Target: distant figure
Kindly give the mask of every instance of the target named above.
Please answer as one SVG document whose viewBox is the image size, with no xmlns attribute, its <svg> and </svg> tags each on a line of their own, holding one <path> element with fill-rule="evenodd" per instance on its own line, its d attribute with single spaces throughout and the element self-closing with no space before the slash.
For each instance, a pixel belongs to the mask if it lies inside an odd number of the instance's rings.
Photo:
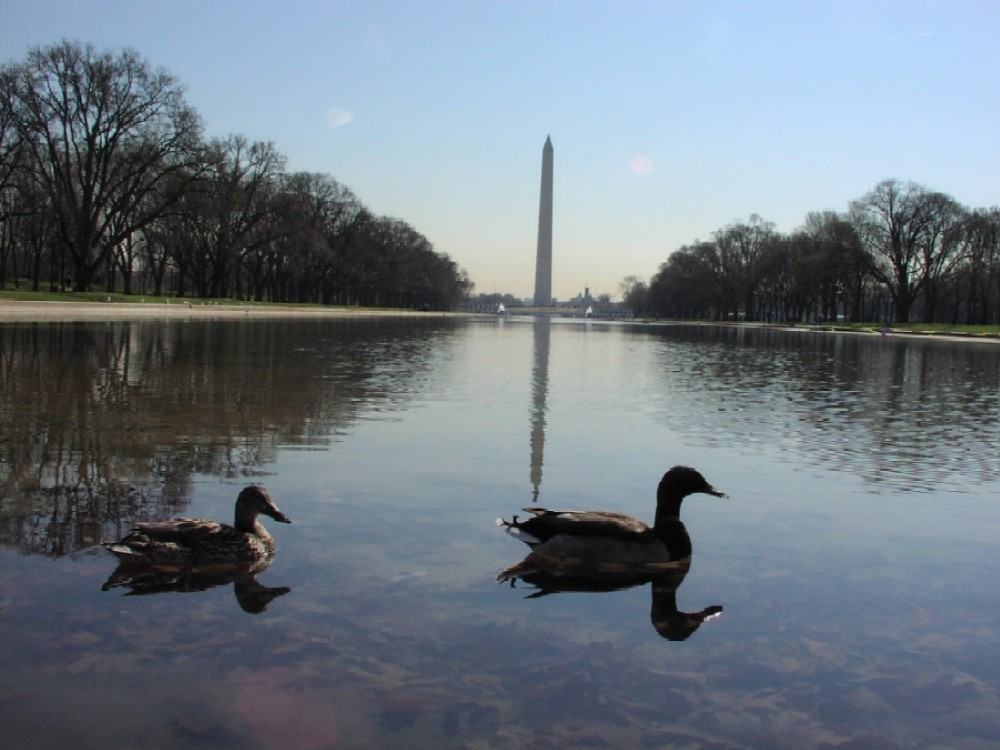
<svg viewBox="0 0 1000 750">
<path fill-rule="evenodd" d="M 592 306 L 588 306 L 585 313 L 585 317 L 589 318 L 593 316 L 593 310 Z"/>
<path fill-rule="evenodd" d="M 498 305 L 496 313 L 498 315 L 504 315 L 505 313 L 505 307 L 503 303 L 502 302 Z"/>
</svg>

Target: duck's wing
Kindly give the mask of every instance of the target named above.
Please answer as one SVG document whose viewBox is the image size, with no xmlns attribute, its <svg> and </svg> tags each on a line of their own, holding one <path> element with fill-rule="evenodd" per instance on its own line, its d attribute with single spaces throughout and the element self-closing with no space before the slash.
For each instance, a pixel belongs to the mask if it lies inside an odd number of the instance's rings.
<svg viewBox="0 0 1000 750">
<path fill-rule="evenodd" d="M 167 521 L 136 524 L 129 534 L 117 542 L 104 542 L 104 546 L 123 562 L 146 565 L 199 565 L 214 562 L 231 562 L 235 560 L 265 558 L 274 552 L 265 542 L 255 543 L 251 536 L 231 526 L 214 521 L 189 518 L 181 518 Z"/>
<path fill-rule="evenodd" d="M 183 546 L 197 546 L 201 544 L 213 544 L 240 539 L 244 534 L 231 526 L 216 521 L 194 518 L 179 518 L 166 521 L 137 523 L 129 536 L 122 540 L 124 544 L 130 537 L 141 537 L 153 542 L 176 544 Z"/>
<path fill-rule="evenodd" d="M 523 509 L 533 514 L 533 518 L 523 522 L 514 521 L 520 529 L 543 542 L 557 535 L 565 535 L 581 537 L 603 537 L 632 541 L 646 538 L 651 532 L 649 527 L 643 522 L 633 517 L 620 513 L 600 511 L 550 510 L 536 506 Z"/>
<path fill-rule="evenodd" d="M 130 533 L 117 542 L 105 542 L 104 546 L 124 561 L 148 562 L 170 562 L 183 560 L 190 555 L 198 556 L 208 552 L 210 557 L 221 556 L 246 547 L 246 535 L 233 527 L 219 522 L 193 518 L 180 518 L 167 521 L 136 523 Z"/>
</svg>

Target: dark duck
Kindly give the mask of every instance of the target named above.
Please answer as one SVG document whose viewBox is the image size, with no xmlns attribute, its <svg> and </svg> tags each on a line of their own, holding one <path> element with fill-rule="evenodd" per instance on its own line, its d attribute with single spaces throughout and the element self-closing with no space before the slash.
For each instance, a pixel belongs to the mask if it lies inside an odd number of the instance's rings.
<svg viewBox="0 0 1000 750">
<path fill-rule="evenodd" d="M 680 520 L 680 506 L 687 496 L 698 492 L 724 498 L 726 494 L 716 489 L 695 469 L 683 466 L 675 466 L 665 473 L 658 486 L 655 518 L 652 526 L 628 515 L 605 511 L 552 510 L 538 507 L 524 508 L 532 517 L 523 521 L 515 515 L 510 522 L 498 518 L 498 523 L 506 531 L 531 547 L 531 553 L 523 563 L 540 570 L 555 570 L 562 568 L 574 571 L 633 574 L 638 571 L 654 571 L 690 558 L 692 550 L 690 538 L 684 525 Z"/>
<path fill-rule="evenodd" d="M 220 522 L 194 518 L 180 518 L 159 522 L 137 523 L 129 534 L 116 542 L 103 542 L 104 546 L 124 564 L 158 566 L 195 566 L 215 564 L 251 564 L 270 560 L 276 551 L 273 539 L 257 518 L 263 514 L 281 523 L 291 523 L 290 519 L 280 511 L 267 491 L 261 486 L 253 485 L 245 488 L 240 492 L 235 505 L 235 520 L 232 526 Z"/>
</svg>

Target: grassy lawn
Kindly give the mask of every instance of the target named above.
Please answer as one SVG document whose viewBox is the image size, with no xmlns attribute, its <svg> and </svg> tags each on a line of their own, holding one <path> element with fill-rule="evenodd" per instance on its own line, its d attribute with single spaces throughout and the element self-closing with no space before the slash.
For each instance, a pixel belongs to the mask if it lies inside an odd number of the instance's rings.
<svg viewBox="0 0 1000 750">
<path fill-rule="evenodd" d="M 266 304 L 256 302 L 231 299 L 214 299 L 163 297 L 148 295 L 127 295 L 119 293 L 95 292 L 36 292 L 24 290 L 5 289 L 0 291 L 0 301 L 35 301 L 87 303 L 88 302 L 143 303 L 190 302 L 194 304 L 240 304 L 253 305 Z"/>
<path fill-rule="evenodd" d="M 322 307 L 321 305 L 297 303 L 276 303 L 224 298 L 213 299 L 209 298 L 196 298 L 168 297 L 148 295 L 126 295 L 121 293 L 96 291 L 90 292 L 37 292 L 3 288 L 0 292 L 0 302 L 12 301 L 95 303 L 140 303 L 153 304 L 174 303 L 198 305 L 233 305 L 258 306 L 279 305 L 283 307 Z"/>
<path fill-rule="evenodd" d="M 233 305 L 251 307 L 270 307 L 335 310 L 349 310 L 353 312 L 371 311 L 376 312 L 399 312 L 399 308 L 347 306 L 349 305 L 322 305 L 313 303 L 265 302 L 227 298 L 170 297 L 147 295 L 126 295 L 121 293 L 97 291 L 87 292 L 36 292 L 9 288 L 0 290 L 0 303 L 12 301 L 41 302 L 96 303 L 178 304 L 205 305 Z"/>
</svg>

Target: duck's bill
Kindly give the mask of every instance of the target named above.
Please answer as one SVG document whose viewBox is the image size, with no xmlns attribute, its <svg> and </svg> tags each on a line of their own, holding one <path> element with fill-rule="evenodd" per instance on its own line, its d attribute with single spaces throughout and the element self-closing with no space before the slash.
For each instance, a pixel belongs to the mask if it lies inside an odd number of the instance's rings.
<svg viewBox="0 0 1000 750">
<path fill-rule="evenodd" d="M 714 488 L 715 487 L 711 487 L 703 491 L 709 494 L 721 498 L 728 498 L 727 494 Z"/>
<path fill-rule="evenodd" d="M 291 519 L 284 514 L 279 511 L 275 511 L 273 515 L 271 516 L 275 521 L 288 524 L 292 524 Z"/>
</svg>

